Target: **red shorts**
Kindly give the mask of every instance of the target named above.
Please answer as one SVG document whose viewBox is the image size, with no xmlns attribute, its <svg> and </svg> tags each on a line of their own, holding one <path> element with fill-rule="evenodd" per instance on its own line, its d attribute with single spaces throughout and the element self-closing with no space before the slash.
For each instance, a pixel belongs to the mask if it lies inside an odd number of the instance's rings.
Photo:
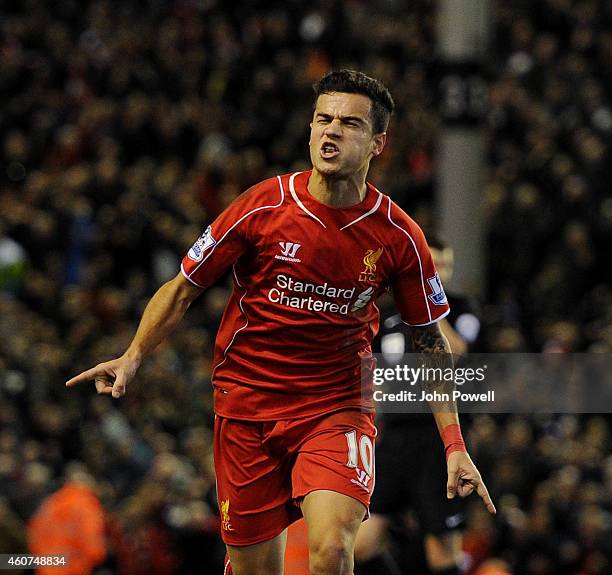
<svg viewBox="0 0 612 575">
<path fill-rule="evenodd" d="M 224 543 L 234 546 L 244 546 L 264 542 L 277 536 L 294 521 L 301 517 L 300 500 L 314 490 L 332 490 L 352 497 L 368 508 L 374 484 L 374 440 L 376 432 L 372 414 L 364 413 L 357 409 L 349 409 L 315 417 L 271 422 L 251 422 L 215 417 L 214 452 L 222 536 Z"/>
</svg>

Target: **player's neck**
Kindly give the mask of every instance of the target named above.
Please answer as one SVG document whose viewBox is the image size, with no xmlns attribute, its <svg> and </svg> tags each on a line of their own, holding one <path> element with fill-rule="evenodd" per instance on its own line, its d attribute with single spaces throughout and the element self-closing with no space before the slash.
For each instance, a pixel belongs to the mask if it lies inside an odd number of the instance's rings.
<svg viewBox="0 0 612 575">
<path fill-rule="evenodd" d="M 314 169 L 308 183 L 308 191 L 318 201 L 329 206 L 337 208 L 346 208 L 358 204 L 365 198 L 367 191 L 365 180 L 365 174 L 360 173 L 345 179 L 332 179 L 326 178 Z"/>
</svg>

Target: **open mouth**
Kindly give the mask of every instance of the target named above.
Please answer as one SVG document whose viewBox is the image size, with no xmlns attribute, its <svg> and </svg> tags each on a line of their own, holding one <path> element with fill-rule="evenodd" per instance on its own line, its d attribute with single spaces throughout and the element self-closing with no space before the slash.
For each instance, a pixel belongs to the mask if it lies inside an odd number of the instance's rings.
<svg viewBox="0 0 612 575">
<path fill-rule="evenodd" d="M 321 147 L 321 156 L 325 159 L 330 159 L 336 157 L 340 152 L 339 148 L 335 144 L 331 142 L 325 142 Z"/>
</svg>

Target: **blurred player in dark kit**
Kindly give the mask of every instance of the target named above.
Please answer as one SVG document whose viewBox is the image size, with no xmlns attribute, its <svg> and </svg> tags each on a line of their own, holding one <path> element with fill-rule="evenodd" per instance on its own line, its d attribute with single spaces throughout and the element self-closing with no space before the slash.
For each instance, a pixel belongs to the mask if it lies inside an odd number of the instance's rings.
<svg viewBox="0 0 612 575">
<path fill-rule="evenodd" d="M 371 501 L 371 516 L 360 529 L 356 543 L 356 575 L 390 575 L 408 572 L 390 550 L 391 530 L 397 535 L 399 545 L 407 542 L 402 526 L 405 513 L 411 509 L 416 516 L 422 536 L 425 558 L 429 572 L 435 575 L 458 575 L 461 549 L 461 528 L 464 522 L 463 504 L 459 499 L 447 500 L 442 488 L 446 475 L 442 447 L 430 414 L 385 414 L 377 422 L 382 429 L 377 445 L 377 486 Z M 457 294 L 447 293 L 451 312 L 438 323 L 456 356 L 474 349 L 480 333 L 479 306 L 471 299 Z M 374 343 L 374 351 L 384 355 L 410 353 L 410 329 L 403 322 L 392 300 L 385 297 L 380 306 L 382 327 Z M 453 273 L 454 255 L 452 247 L 433 234 L 427 233 L 427 239 L 436 269 L 443 284 L 449 283 Z M 399 529 L 392 529 L 396 521 Z M 413 561 L 410 572 L 415 572 Z"/>
</svg>

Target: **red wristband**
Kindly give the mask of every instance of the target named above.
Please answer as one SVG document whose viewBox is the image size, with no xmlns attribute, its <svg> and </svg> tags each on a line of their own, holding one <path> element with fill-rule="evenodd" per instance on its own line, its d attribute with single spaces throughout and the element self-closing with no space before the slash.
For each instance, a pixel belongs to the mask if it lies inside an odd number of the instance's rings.
<svg viewBox="0 0 612 575">
<path fill-rule="evenodd" d="M 446 458 L 448 458 L 451 453 L 458 451 L 467 452 L 464 440 L 462 436 L 461 429 L 459 424 L 450 424 L 443 428 L 440 435 L 444 445 Z"/>
</svg>

